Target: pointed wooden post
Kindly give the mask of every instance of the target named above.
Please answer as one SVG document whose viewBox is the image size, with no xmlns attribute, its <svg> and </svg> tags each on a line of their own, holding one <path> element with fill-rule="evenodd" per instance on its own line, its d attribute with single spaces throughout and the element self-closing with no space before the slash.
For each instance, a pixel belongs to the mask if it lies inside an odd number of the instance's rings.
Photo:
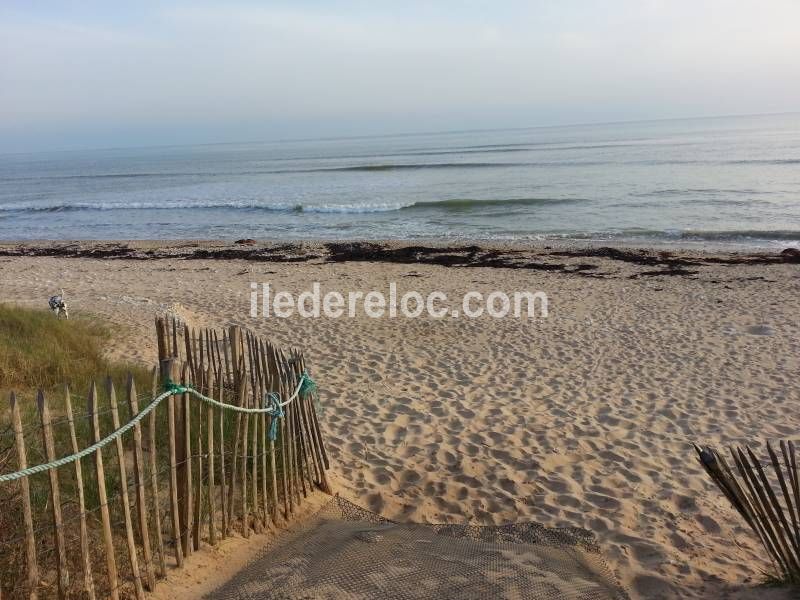
<svg viewBox="0 0 800 600">
<path fill-rule="evenodd" d="M 176 563 L 178 567 L 183 567 L 184 557 L 181 542 L 181 516 L 178 486 L 177 445 L 175 405 L 175 394 L 170 394 L 167 399 L 168 419 L 168 436 L 170 471 L 170 513 L 172 540 L 175 548 Z M 175 363 L 173 359 L 166 359 L 161 362 L 162 377 L 164 381 L 172 379 L 175 374 Z"/>
<path fill-rule="evenodd" d="M 281 454 L 280 461 L 281 466 L 280 479 L 280 486 L 283 503 L 283 515 L 284 519 L 288 519 L 291 511 L 290 504 L 289 481 L 290 477 L 287 460 L 286 432 L 285 427 L 285 418 L 271 417 L 274 419 L 278 418 L 278 423 L 275 427 L 279 434 L 278 446 Z M 278 363 L 279 358 L 276 349 L 272 346 L 270 356 L 273 382 L 272 385 L 274 391 L 279 394 L 281 398 L 285 397 L 284 375 Z M 273 441 L 271 445 L 273 453 L 273 457 L 275 457 L 275 445 Z M 276 471 L 276 466 L 273 461 L 273 467 L 275 473 Z"/>
<path fill-rule="evenodd" d="M 155 577 L 148 524 L 145 488 L 144 461 L 142 447 L 142 435 L 141 426 L 138 422 L 133 428 L 134 470 L 136 489 L 139 532 L 145 566 L 146 584 L 148 591 L 153 591 L 155 584 Z M 133 376 L 129 373 L 126 392 L 131 419 L 139 414 L 138 399 Z"/>
<path fill-rule="evenodd" d="M 122 436 L 116 436 L 115 441 L 120 476 L 121 492 L 127 546 L 136 596 L 138 600 L 143 600 L 145 596 L 138 562 L 138 556 L 135 544 L 128 489 L 127 469 L 125 461 L 125 454 Z M 120 429 L 120 423 L 115 388 L 110 377 L 107 381 L 108 394 L 111 407 L 112 424 L 115 431 Z"/>
<path fill-rule="evenodd" d="M 186 360 L 189 370 L 189 377 L 196 383 L 197 375 L 195 366 L 195 358 L 193 354 L 191 335 L 191 331 L 188 325 L 184 323 L 184 345 Z"/>
<path fill-rule="evenodd" d="M 242 406 L 243 398 L 242 387 L 245 380 L 241 372 L 239 358 L 239 329 L 233 325 L 229 330 L 229 342 L 232 366 L 231 376 L 234 392 L 233 405 Z M 230 524 L 235 518 L 235 498 L 237 483 L 237 466 L 243 417 L 242 413 L 237 412 L 231 466 L 231 483 L 229 487 L 228 514 L 228 526 L 226 530 L 230 530 Z"/>
<path fill-rule="evenodd" d="M 173 344 L 172 349 L 172 356 L 177 359 L 179 356 L 177 337 L 177 320 L 174 316 L 172 319 L 172 340 Z"/>
<path fill-rule="evenodd" d="M 67 562 L 61 506 L 61 501 L 57 469 L 49 469 L 48 474 L 50 486 L 50 497 L 55 540 L 58 576 L 58 591 L 60 599 L 66 597 L 69 586 L 69 576 Z M 56 460 L 55 449 L 50 413 L 43 391 L 39 390 L 37 396 L 37 403 L 42 429 L 43 444 L 47 463 Z"/>
<path fill-rule="evenodd" d="M 270 438 L 269 445 L 271 479 L 272 519 L 274 524 L 278 524 L 279 511 L 278 494 L 277 473 L 275 449 L 275 441 Z M 265 361 L 264 365 L 265 373 L 268 379 L 268 387 L 271 393 L 277 390 L 276 383 L 276 375 L 272 368 L 273 364 L 273 357 L 271 347 L 268 346 L 262 349 L 265 351 Z M 273 421 L 277 417 L 270 415 L 268 425 L 271 431 Z"/>
<path fill-rule="evenodd" d="M 261 456 L 261 478 L 262 490 L 261 488 L 263 521 L 265 527 L 268 527 L 271 519 L 268 497 L 267 442 L 267 417 L 266 413 L 259 414 L 261 432 L 260 437 L 262 449 Z M 256 367 L 259 381 L 259 393 L 257 397 L 260 407 L 265 408 L 265 396 L 268 389 L 267 376 L 264 361 L 263 349 L 261 340 L 255 340 Z"/>
<path fill-rule="evenodd" d="M 329 484 L 325 475 L 325 470 L 330 469 L 329 460 L 324 445 L 315 406 L 313 402 L 308 404 L 309 422 L 312 432 L 312 436 L 316 443 L 321 463 L 323 479 L 323 490 L 327 493 L 331 493 L 331 489 Z M 305 372 L 305 361 L 302 355 L 300 357 L 300 366 Z"/>
<path fill-rule="evenodd" d="M 215 522 L 216 507 L 215 500 L 215 468 L 214 445 L 214 407 L 208 403 L 206 406 L 206 428 L 208 460 L 208 503 L 209 525 L 209 543 L 213 545 L 217 544 Z M 212 361 L 209 355 L 209 364 L 207 372 L 207 377 L 206 388 L 210 397 L 214 396 L 214 374 Z"/>
<path fill-rule="evenodd" d="M 196 406 L 196 410 L 189 411 L 197 413 L 197 429 L 195 437 L 196 445 L 195 451 L 196 467 L 196 476 L 194 479 L 194 497 L 193 538 L 193 545 L 195 550 L 199 550 L 200 546 L 203 523 L 203 432 L 203 426 L 204 403 L 196 398 L 191 396 L 190 404 Z M 196 386 L 201 390 L 205 389 L 204 374 L 201 370 L 199 361 L 197 364 L 198 371 L 194 377 Z M 198 357 L 195 353 L 195 361 Z"/>
<path fill-rule="evenodd" d="M 108 577 L 110 589 L 109 593 L 112 600 L 119 600 L 119 583 L 114 548 L 106 487 L 102 449 L 98 449 L 94 454 L 95 462 L 95 469 L 99 500 Z M 97 392 L 95 383 L 93 381 L 89 390 L 87 411 L 92 423 L 92 443 L 97 443 L 101 440 L 98 412 Z"/>
<path fill-rule="evenodd" d="M 303 460 L 305 467 L 305 472 L 310 489 L 319 484 L 322 488 L 322 481 L 324 477 L 324 473 L 319 468 L 313 434 L 310 428 L 310 422 L 308 418 L 307 411 L 309 406 L 312 401 L 309 395 L 304 396 L 299 396 L 297 400 L 297 417 L 298 427 L 301 434 L 300 438 L 303 452 Z M 294 353 L 295 370 L 300 379 L 304 371 L 302 363 L 302 358 L 300 354 Z"/>
<path fill-rule="evenodd" d="M 229 355 L 229 338 L 223 329 L 222 338 L 222 342 L 220 358 L 224 365 L 224 370 L 223 375 L 226 383 L 231 387 L 233 386 L 232 379 Z M 215 336 L 216 338 L 216 331 Z"/>
<path fill-rule="evenodd" d="M 220 491 L 222 516 L 221 527 L 221 534 L 223 539 L 228 536 L 228 508 L 226 486 L 226 482 L 225 453 L 226 449 L 225 444 L 225 409 L 219 409 L 219 436 L 220 458 Z M 218 397 L 219 401 L 224 403 L 224 372 L 221 365 L 218 371 Z"/>
<path fill-rule="evenodd" d="M 253 431 L 252 450 L 251 477 L 252 507 L 254 531 L 261 534 L 262 528 L 259 514 L 258 485 L 258 433 L 259 415 L 251 414 Z"/>
<path fill-rule="evenodd" d="M 182 544 L 185 557 L 193 553 L 193 541 L 192 537 L 193 517 L 192 461 L 191 438 L 191 400 L 188 393 L 183 393 L 182 398 L 182 436 L 180 440 L 183 444 L 182 458 L 183 462 L 183 478 L 181 484 L 181 488 L 183 495 L 183 501 L 181 521 L 184 525 L 182 533 Z M 189 382 L 189 366 L 184 362 L 181 373 L 181 384 L 186 386 Z"/>
<path fill-rule="evenodd" d="M 160 497 L 158 489 L 157 447 L 156 445 L 157 431 L 156 410 L 153 410 L 149 415 L 148 437 L 150 474 L 150 483 L 153 502 L 153 514 L 155 527 L 156 545 L 159 561 L 159 573 L 161 577 L 166 577 L 166 564 L 164 547 L 160 505 L 159 501 Z M 152 383 L 151 387 L 152 399 L 158 396 L 158 372 L 155 367 L 152 372 Z"/>
<path fill-rule="evenodd" d="M 285 416 L 281 421 L 281 425 L 285 454 L 284 458 L 288 480 L 289 498 L 289 512 L 293 515 L 295 511 L 295 505 L 297 497 L 294 455 L 293 447 L 294 445 L 294 435 L 292 429 L 292 422 L 290 418 L 291 403 L 284 408 Z M 282 398 L 288 398 L 291 393 L 290 384 L 287 378 L 283 384 L 284 391 L 281 395 Z"/>
<path fill-rule="evenodd" d="M 80 460 L 75 460 L 74 464 L 76 484 L 78 499 L 78 507 L 80 515 L 80 541 L 82 564 L 84 579 L 84 590 L 89 600 L 95 600 L 95 591 L 92 572 L 92 567 L 89 550 L 88 529 L 86 519 L 84 484 L 82 473 L 82 465 Z M 79 452 L 69 388 L 65 386 L 65 409 L 70 433 L 71 447 L 73 454 Z"/>
<path fill-rule="evenodd" d="M 23 518 L 26 535 L 27 595 L 32 600 L 38 599 L 38 591 L 39 575 L 36 554 L 36 548 L 34 534 L 31 504 L 29 481 L 27 477 L 20 478 L 20 491 L 23 507 Z M 18 463 L 18 470 L 27 469 L 27 457 L 20 411 L 16 395 L 12 392 L 10 396 L 10 403 Z"/>
<path fill-rule="evenodd" d="M 249 415 L 245 413 L 243 417 L 243 441 L 242 446 L 241 469 L 242 508 L 242 529 L 243 537 L 249 538 L 250 529 L 249 524 L 249 513 L 247 487 L 248 476 L 247 471 L 249 424 Z M 247 385 L 247 380 L 243 376 L 244 385 L 242 386 L 243 396 Z"/>
<path fill-rule="evenodd" d="M 254 530 L 257 534 L 261 532 L 261 523 L 259 519 L 258 480 L 258 433 L 259 415 L 251 414 L 253 436 L 252 443 L 251 483 L 252 501 L 252 505 Z M 252 396 L 253 400 L 250 404 L 250 408 L 256 408 L 256 400 L 258 397 L 259 391 L 257 375 L 254 367 L 255 361 L 254 357 L 253 338 L 252 334 L 248 334 L 247 339 L 250 362 L 250 374 L 251 384 L 253 392 Z"/>
</svg>

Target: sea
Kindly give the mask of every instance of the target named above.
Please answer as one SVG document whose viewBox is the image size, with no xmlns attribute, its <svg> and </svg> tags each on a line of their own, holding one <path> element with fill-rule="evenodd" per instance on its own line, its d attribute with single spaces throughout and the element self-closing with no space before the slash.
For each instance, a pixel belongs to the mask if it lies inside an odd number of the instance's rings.
<svg viewBox="0 0 800 600">
<path fill-rule="evenodd" d="M 711 118 L 362 137 L 50 152 L 0 155 L 0 240 L 235 239 L 244 237 L 268 240 L 390 239 L 451 241 L 556 242 L 717 247 L 785 248 L 800 245 L 800 113 L 796 114 Z"/>
</svg>

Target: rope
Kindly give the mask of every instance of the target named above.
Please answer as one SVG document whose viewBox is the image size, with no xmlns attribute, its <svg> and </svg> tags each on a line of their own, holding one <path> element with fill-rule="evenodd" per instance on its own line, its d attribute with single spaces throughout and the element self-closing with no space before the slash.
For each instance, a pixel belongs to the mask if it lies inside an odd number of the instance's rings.
<svg viewBox="0 0 800 600">
<path fill-rule="evenodd" d="M 63 466 L 89 455 L 101 449 L 131 429 L 153 410 L 164 399 L 173 393 L 167 390 L 152 401 L 146 408 L 136 415 L 133 419 L 105 438 L 74 454 L 46 463 L 26 468 L 19 471 L 3 475 L 0 475 L 0 483 L 12 481 L 27 476 Z"/>
<path fill-rule="evenodd" d="M 268 414 L 275 417 L 272 421 L 269 433 L 270 439 L 274 441 L 273 435 L 277 436 L 277 418 L 284 417 L 283 407 L 291 403 L 299 396 L 304 396 L 316 389 L 316 385 L 309 375 L 304 371 L 294 392 L 287 401 L 281 402 L 279 394 L 273 392 L 268 394 L 269 402 L 264 408 L 246 408 L 223 403 L 202 394 L 189 384 L 185 385 L 178 384 L 168 379 L 164 385 L 165 391 L 154 399 L 151 403 L 127 423 L 101 440 L 74 454 L 63 457 L 50 462 L 33 466 L 11 473 L 0 475 L 0 483 L 10 482 L 28 476 L 60 467 L 81 459 L 103 448 L 130 430 L 152 411 L 166 398 L 172 395 L 183 393 L 187 393 L 207 403 L 222 409 L 237 412 L 251 414 Z"/>
<path fill-rule="evenodd" d="M 275 441 L 277 437 L 277 431 L 278 419 L 284 417 L 283 406 L 280 401 L 280 394 L 273 392 L 265 394 L 265 400 L 269 409 L 269 413 L 272 417 L 268 434 L 269 441 Z"/>
<path fill-rule="evenodd" d="M 270 441 L 275 441 L 277 438 L 277 431 L 278 419 L 285 416 L 283 408 L 299 396 L 305 397 L 316 392 L 317 388 L 316 384 L 304 370 L 296 389 L 292 396 L 284 402 L 281 403 L 280 394 L 276 392 L 266 392 L 264 398 L 265 409 L 267 413 L 273 417 L 268 434 Z"/>
</svg>

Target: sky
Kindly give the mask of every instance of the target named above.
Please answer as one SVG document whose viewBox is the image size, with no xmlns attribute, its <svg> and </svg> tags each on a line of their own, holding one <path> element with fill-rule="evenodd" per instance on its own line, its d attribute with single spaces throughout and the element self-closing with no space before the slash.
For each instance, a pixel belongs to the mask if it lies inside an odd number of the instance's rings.
<svg viewBox="0 0 800 600">
<path fill-rule="evenodd" d="M 0 6 L 0 152 L 249 141 L 551 125 L 704 116 L 800 111 L 800 3 L 795 0 L 565 0 L 495 1 L 461 0 L 238 2 L 139 2 L 3 0 Z"/>
</svg>

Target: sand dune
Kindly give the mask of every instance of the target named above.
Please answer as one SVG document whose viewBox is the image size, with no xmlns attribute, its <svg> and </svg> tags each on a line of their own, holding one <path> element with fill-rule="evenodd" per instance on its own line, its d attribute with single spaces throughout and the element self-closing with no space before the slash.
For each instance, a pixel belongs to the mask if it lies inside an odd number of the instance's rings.
<svg viewBox="0 0 800 600">
<path fill-rule="evenodd" d="M 53 288 L 66 288 L 71 313 L 98 314 L 123 326 L 114 354 L 149 363 L 156 357 L 150 328 L 155 313 L 171 310 L 196 325 L 243 324 L 280 342 L 303 346 L 322 392 L 323 421 L 334 466 L 333 483 L 344 496 L 386 516 L 424 521 L 494 523 L 531 519 L 548 526 L 573 525 L 594 531 L 610 565 L 635 598 L 784 597 L 785 591 L 753 589 L 765 564 L 760 546 L 700 469 L 692 455 L 690 442 L 756 444 L 767 439 L 795 437 L 800 427 L 800 390 L 795 383 L 800 366 L 799 274 L 797 265 L 705 266 L 697 276 L 630 278 L 632 265 L 597 259 L 605 279 L 541 271 L 371 263 L 289 264 L 191 260 L 125 261 L 53 258 L 0 258 L 0 300 L 44 306 Z M 300 292 L 318 280 L 324 289 L 384 290 L 392 280 L 405 290 L 441 290 L 454 298 L 469 290 L 544 290 L 551 300 L 548 319 L 372 319 L 364 316 L 336 319 L 253 319 L 248 315 L 250 281 L 271 281 L 274 288 Z"/>
</svg>

